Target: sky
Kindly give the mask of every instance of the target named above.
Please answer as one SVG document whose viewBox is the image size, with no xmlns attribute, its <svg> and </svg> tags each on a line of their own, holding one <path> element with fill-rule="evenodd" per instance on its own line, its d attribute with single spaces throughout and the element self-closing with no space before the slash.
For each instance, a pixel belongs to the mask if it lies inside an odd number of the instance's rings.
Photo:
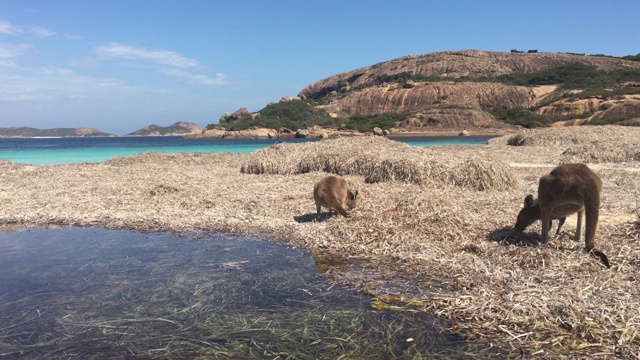
<svg viewBox="0 0 640 360">
<path fill-rule="evenodd" d="M 500 51 L 536 49 L 543 52 L 570 52 L 620 56 L 640 54 L 640 1 L 634 0 L 335 0 L 314 1 L 291 0 L 0 0 L 0 127 L 25 126 L 43 129 L 89 127 L 122 136 L 149 125 L 168 126 L 178 121 L 192 122 L 202 127 L 216 123 L 225 112 L 231 113 L 243 107 L 254 113 L 285 96 L 295 96 L 306 86 L 329 76 L 401 57 L 442 51 L 470 49 Z"/>
</svg>

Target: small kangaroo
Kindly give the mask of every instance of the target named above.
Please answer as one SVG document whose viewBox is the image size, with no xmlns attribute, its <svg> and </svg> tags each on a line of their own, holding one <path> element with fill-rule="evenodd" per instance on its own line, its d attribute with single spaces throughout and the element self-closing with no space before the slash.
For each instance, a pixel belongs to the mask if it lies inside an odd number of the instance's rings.
<svg viewBox="0 0 640 360">
<path fill-rule="evenodd" d="M 346 180 L 335 176 L 327 176 L 314 185 L 314 198 L 317 209 L 317 215 L 320 215 L 322 206 L 329 208 L 329 214 L 332 208 L 347 218 L 349 215 L 345 209 L 345 205 L 348 209 L 352 209 L 356 206 L 356 202 L 358 191 L 353 192 L 348 189 Z"/>
<path fill-rule="evenodd" d="M 605 266 L 609 268 L 610 264 L 606 255 L 598 250 L 594 250 L 594 240 L 599 218 L 600 196 L 602 188 L 602 181 L 593 171 L 583 164 L 564 164 L 556 167 L 548 174 L 542 176 L 539 181 L 538 194 L 538 199 L 534 199 L 532 195 L 528 195 L 525 199 L 525 206 L 520 210 L 514 229 L 522 231 L 537 220 L 542 220 L 542 229 L 541 238 L 543 243 L 548 242 L 552 219 L 560 220 L 556 234 L 558 234 L 568 215 L 577 213 L 577 227 L 574 240 L 580 240 L 582 233 L 582 219 L 584 214 L 586 217 L 585 250 L 599 257 Z"/>
</svg>

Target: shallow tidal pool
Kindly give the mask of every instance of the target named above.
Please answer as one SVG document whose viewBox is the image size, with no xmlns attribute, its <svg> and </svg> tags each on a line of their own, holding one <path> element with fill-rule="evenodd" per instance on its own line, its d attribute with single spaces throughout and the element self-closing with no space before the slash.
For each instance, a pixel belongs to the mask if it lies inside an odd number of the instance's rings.
<svg viewBox="0 0 640 360">
<path fill-rule="evenodd" d="M 416 311 L 378 311 L 371 308 L 371 298 L 354 290 L 327 284 L 315 266 L 314 260 L 307 252 L 257 240 L 206 233 L 192 233 L 184 235 L 148 234 L 119 230 L 65 228 L 44 230 L 0 231 L 0 359 L 184 359 L 377 359 L 466 358 L 477 352 L 469 345 L 454 336 L 438 332 L 433 326 L 435 319 Z"/>
</svg>

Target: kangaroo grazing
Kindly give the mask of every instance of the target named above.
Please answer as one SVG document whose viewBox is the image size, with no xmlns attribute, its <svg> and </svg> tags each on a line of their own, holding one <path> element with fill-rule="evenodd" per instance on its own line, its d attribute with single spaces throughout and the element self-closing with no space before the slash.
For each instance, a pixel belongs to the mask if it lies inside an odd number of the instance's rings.
<svg viewBox="0 0 640 360">
<path fill-rule="evenodd" d="M 541 212 L 539 202 L 531 194 L 525 197 L 524 206 L 519 212 L 514 229 L 521 231 L 524 231 L 527 227 L 531 225 L 536 221 L 541 219 Z M 581 236 L 582 226 L 582 217 L 584 213 L 584 206 L 570 204 L 556 207 L 552 212 L 549 228 L 553 227 L 551 223 L 554 220 L 559 220 L 558 226 L 556 231 L 555 236 L 559 234 L 566 220 L 566 217 L 574 213 L 578 213 L 578 219 L 577 230 L 573 240 L 579 240 Z"/>
<path fill-rule="evenodd" d="M 574 240 L 580 240 L 582 233 L 582 217 L 586 216 L 585 250 L 599 257 L 602 262 L 606 267 L 610 267 L 608 259 L 604 253 L 594 249 L 594 240 L 599 218 L 600 196 L 602 188 L 602 181 L 593 171 L 583 164 L 564 164 L 556 167 L 548 174 L 542 176 L 539 181 L 538 194 L 538 199 L 533 199 L 533 195 L 528 195 L 525 199 L 525 206 L 520 210 L 514 229 L 522 231 L 537 220 L 542 220 L 542 229 L 541 238 L 543 244 L 548 241 L 552 220 L 560 220 L 556 235 L 558 234 L 568 215 L 577 213 L 577 227 Z"/>
<path fill-rule="evenodd" d="M 343 216 L 348 217 L 349 215 L 345 209 L 345 207 L 352 209 L 356 206 L 356 202 L 358 191 L 353 192 L 348 189 L 346 180 L 335 176 L 327 176 L 314 185 L 314 198 L 317 209 L 317 215 L 321 215 L 321 207 L 328 207 L 331 214 L 331 209 L 335 210 Z"/>
</svg>

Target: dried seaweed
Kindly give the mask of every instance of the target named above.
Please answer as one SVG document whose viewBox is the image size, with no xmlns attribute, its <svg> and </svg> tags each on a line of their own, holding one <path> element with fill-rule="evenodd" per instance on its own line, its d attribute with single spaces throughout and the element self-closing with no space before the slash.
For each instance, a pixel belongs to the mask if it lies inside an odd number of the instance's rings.
<svg viewBox="0 0 640 360">
<path fill-rule="evenodd" d="M 241 167 L 241 172 L 252 174 L 273 174 L 286 175 L 301 174 L 318 171 L 322 171 L 339 175 L 359 175 L 364 177 L 366 182 L 373 183 L 399 180 L 412 183 L 439 187 L 444 186 L 455 186 L 481 190 L 509 188 L 517 181 L 512 169 L 502 161 L 486 157 L 481 158 L 469 153 L 463 156 L 454 157 L 429 148 L 418 148 L 384 138 L 371 136 L 360 138 L 346 138 L 326 140 L 319 143 L 295 144 L 279 144 L 253 152 Z"/>
</svg>

